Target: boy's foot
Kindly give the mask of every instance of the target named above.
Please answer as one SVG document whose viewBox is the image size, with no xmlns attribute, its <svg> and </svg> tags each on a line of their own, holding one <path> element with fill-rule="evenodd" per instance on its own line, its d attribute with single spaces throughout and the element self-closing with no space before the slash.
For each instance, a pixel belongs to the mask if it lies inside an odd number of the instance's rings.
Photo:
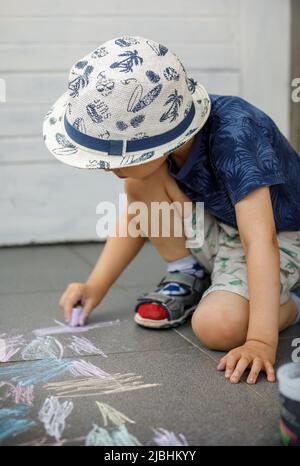
<svg viewBox="0 0 300 466">
<path fill-rule="evenodd" d="M 210 285 L 210 276 L 206 272 L 201 278 L 187 273 L 179 272 L 169 272 L 160 282 L 156 291 L 145 293 L 139 297 L 135 309 L 135 322 L 142 326 L 157 329 L 175 327 L 185 322 L 195 309 L 199 302 L 204 292 Z"/>
</svg>

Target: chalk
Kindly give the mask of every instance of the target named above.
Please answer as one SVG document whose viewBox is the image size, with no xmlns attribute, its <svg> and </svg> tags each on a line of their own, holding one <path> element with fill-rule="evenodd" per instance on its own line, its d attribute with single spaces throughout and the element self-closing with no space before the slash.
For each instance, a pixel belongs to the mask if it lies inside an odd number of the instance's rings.
<svg viewBox="0 0 300 466">
<path fill-rule="evenodd" d="M 80 325 L 79 323 L 81 315 L 82 315 L 83 311 L 82 307 L 78 306 L 77 306 L 73 308 L 72 311 L 70 322 L 67 324 L 71 327 L 76 327 Z"/>
</svg>

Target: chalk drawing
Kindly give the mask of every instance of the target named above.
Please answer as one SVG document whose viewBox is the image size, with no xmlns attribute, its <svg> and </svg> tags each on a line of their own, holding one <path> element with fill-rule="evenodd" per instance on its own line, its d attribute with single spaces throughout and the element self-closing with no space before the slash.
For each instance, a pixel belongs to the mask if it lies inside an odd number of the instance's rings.
<svg viewBox="0 0 300 466">
<path fill-rule="evenodd" d="M 84 443 L 84 442 L 86 438 L 85 436 L 66 439 L 61 439 L 57 441 L 53 442 L 49 442 L 49 438 L 45 436 L 46 437 L 42 437 L 23 443 L 21 443 L 14 446 L 62 446 L 66 444 L 69 445 L 74 443 L 78 443 L 80 444 Z"/>
<path fill-rule="evenodd" d="M 30 419 L 25 418 L 29 410 L 29 406 L 23 405 L 19 405 L 13 408 L 6 408 L 0 409 L 0 442 L 7 438 L 11 436 L 15 436 L 20 433 L 25 431 L 36 425 L 36 422 Z"/>
<path fill-rule="evenodd" d="M 10 337 L 5 334 L 0 334 L 0 362 L 8 362 L 20 349 L 24 343 L 25 341 L 22 335 L 14 336 L 15 337 Z"/>
<path fill-rule="evenodd" d="M 114 425 L 119 426 L 120 426 L 126 423 L 126 422 L 131 423 L 135 423 L 135 421 L 134 421 L 127 416 L 121 412 L 117 410 L 108 404 L 97 402 L 96 403 L 97 407 L 98 407 L 103 418 L 104 426 L 108 426 L 108 421 L 111 421 Z"/>
<path fill-rule="evenodd" d="M 61 382 L 50 382 L 44 385 L 45 388 L 60 397 L 83 397 L 101 395 L 113 393 L 118 393 L 147 388 L 152 388 L 157 386 L 160 384 L 144 384 L 139 380 L 139 376 L 128 374 L 121 374 L 108 377 L 103 379 L 90 377 L 90 378 L 66 380 Z"/>
<path fill-rule="evenodd" d="M 151 429 L 154 431 L 153 443 L 160 446 L 187 446 L 189 445 L 184 435 L 180 433 L 178 436 L 173 432 L 163 428 L 159 428 L 155 429 Z"/>
<path fill-rule="evenodd" d="M 47 359 L 52 358 L 61 359 L 63 355 L 63 348 L 60 342 L 51 336 L 46 336 L 44 337 L 38 337 L 30 342 L 22 351 L 22 357 L 24 360 Z"/>
<path fill-rule="evenodd" d="M 5 364 L 0 367 L 0 379 L 8 379 L 13 382 L 19 382 L 23 386 L 33 385 L 50 380 L 63 373 L 71 367 L 72 361 L 68 360 L 48 359 L 34 361 L 22 362 L 15 364 Z"/>
<path fill-rule="evenodd" d="M 73 335 L 71 338 L 71 343 L 67 346 L 76 353 L 80 355 L 88 353 L 89 354 L 97 354 L 103 356 L 103 357 L 107 357 L 107 356 L 102 350 L 98 348 L 92 343 L 87 339 L 83 337 L 78 337 Z"/>
<path fill-rule="evenodd" d="M 90 362 L 83 360 L 75 360 L 77 361 L 73 361 L 69 369 L 69 371 L 72 375 L 77 376 L 93 377 L 105 379 L 104 378 L 110 377 L 110 374 L 104 371 Z"/>
<path fill-rule="evenodd" d="M 99 425 L 94 424 L 92 429 L 89 433 L 86 438 L 85 445 L 88 446 L 140 446 L 142 445 L 136 437 L 129 433 L 125 425 L 122 425 L 118 427 L 108 431 L 107 429 L 97 426 Z"/>
<path fill-rule="evenodd" d="M 19 383 L 15 384 L 5 381 L 0 382 L 0 400 L 4 401 L 10 398 L 15 404 L 19 404 L 32 405 L 33 401 L 33 392 L 34 386 L 32 385 L 23 386 Z"/>
<path fill-rule="evenodd" d="M 53 327 L 37 329 L 32 332 L 37 336 L 43 336 L 55 334 L 76 333 L 88 332 L 89 331 L 98 328 L 102 328 L 109 327 L 120 324 L 120 319 L 115 319 L 117 320 L 111 321 L 101 322 L 93 324 L 89 324 L 81 327 L 69 327 L 65 325 L 60 325 Z"/>
<path fill-rule="evenodd" d="M 73 409 L 73 402 L 65 401 L 64 403 L 60 403 L 56 397 L 51 396 L 46 399 L 42 407 L 39 412 L 39 418 L 41 422 L 43 422 L 46 431 L 48 435 L 55 437 L 56 441 L 60 439 L 65 427 L 65 419 L 69 416 Z"/>
</svg>

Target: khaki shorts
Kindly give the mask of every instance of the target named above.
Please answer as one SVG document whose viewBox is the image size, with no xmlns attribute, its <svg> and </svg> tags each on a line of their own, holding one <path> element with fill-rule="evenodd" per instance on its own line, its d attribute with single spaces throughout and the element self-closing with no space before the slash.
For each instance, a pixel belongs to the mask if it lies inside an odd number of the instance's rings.
<svg viewBox="0 0 300 466">
<path fill-rule="evenodd" d="M 223 290 L 239 294 L 249 300 L 247 280 L 247 269 L 245 253 L 240 239 L 238 230 L 219 221 L 213 216 L 205 211 L 204 213 L 204 242 L 201 247 L 193 246 L 190 250 L 192 254 L 211 275 L 211 285 L 203 294 L 202 299 L 211 292 Z M 280 303 L 283 304 L 288 301 L 290 289 L 297 288 L 300 284 L 300 231 L 284 231 L 277 234 L 278 241 L 280 252 Z M 195 231 L 195 212 L 184 220 L 184 226 L 186 234 L 190 239 L 193 236 L 191 231 Z M 201 224 L 199 228 L 203 228 Z"/>
</svg>

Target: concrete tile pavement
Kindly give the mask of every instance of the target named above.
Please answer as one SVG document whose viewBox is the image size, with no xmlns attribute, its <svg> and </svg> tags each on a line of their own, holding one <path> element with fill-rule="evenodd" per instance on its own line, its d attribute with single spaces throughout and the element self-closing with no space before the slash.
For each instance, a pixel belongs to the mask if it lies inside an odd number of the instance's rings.
<svg viewBox="0 0 300 466">
<path fill-rule="evenodd" d="M 137 295 L 154 286 L 165 271 L 164 264 L 148 242 L 141 252 L 115 284 L 91 318 L 91 323 L 113 321 L 114 325 L 78 334 L 54 334 L 50 343 L 63 348 L 63 356 L 55 370 L 47 367 L 47 360 L 23 362 L 22 351 L 36 339 L 32 331 L 38 328 L 57 326 L 54 320 L 63 320 L 57 302 L 67 282 L 84 280 L 99 255 L 101 244 L 47 246 L 0 249 L 0 336 L 8 341 L 21 334 L 24 340 L 15 342 L 15 349 L 19 348 L 0 369 L 0 409 L 10 409 L 12 419 L 25 419 L 25 428 L 10 436 L 6 424 L 2 425 L 2 444 L 41 443 L 84 444 L 94 424 L 101 428 L 97 433 L 100 442 L 104 432 L 112 437 L 118 428 L 113 423 L 114 416 L 108 417 L 107 425 L 95 401 L 100 403 L 112 412 L 121 412 L 134 422 L 127 421 L 121 435 L 125 443 L 136 442 L 146 445 L 154 445 L 160 442 L 157 427 L 175 433 L 179 442 L 194 445 L 280 445 L 278 430 L 279 409 L 277 385 L 267 383 L 263 377 L 254 387 L 243 382 L 233 387 L 216 369 L 216 364 L 222 353 L 211 351 L 204 347 L 192 333 L 189 322 L 174 330 L 153 331 L 140 328 L 134 322 L 132 309 Z M 57 410 L 62 410 L 64 401 L 73 402 L 72 412 L 67 416 L 63 430 L 57 438 L 40 413 L 46 399 Z M 32 405 L 17 414 L 16 410 L 21 409 L 8 386 L 15 386 L 27 374 L 31 374 L 33 397 Z M 277 363 L 287 362 L 291 356 L 291 340 L 300 334 L 299 328 L 295 327 L 281 334 Z M 92 344 L 80 352 L 71 344 L 74 336 L 88 340 Z M 108 375 L 104 381 L 99 376 L 102 370 Z M 97 354 L 95 348 L 101 349 L 107 357 Z M 87 366 L 91 373 L 87 377 Z"/>
</svg>

